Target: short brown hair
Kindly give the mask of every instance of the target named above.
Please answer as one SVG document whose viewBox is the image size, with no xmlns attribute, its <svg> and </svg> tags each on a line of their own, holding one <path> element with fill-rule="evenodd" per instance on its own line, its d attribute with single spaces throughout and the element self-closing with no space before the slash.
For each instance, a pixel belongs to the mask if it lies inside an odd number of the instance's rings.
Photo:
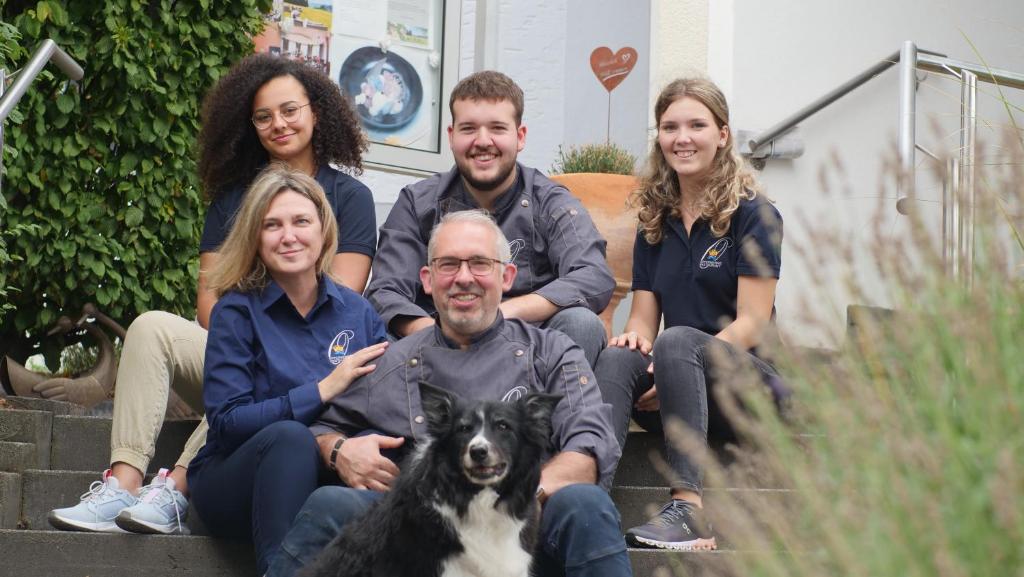
<svg viewBox="0 0 1024 577">
<path fill-rule="evenodd" d="M 494 102 L 507 101 L 514 105 L 516 126 L 521 125 L 524 106 L 524 98 L 522 89 L 508 76 L 500 72 L 489 70 L 485 70 L 471 74 L 457 83 L 450 95 L 449 108 L 454 122 L 454 103 L 459 100 L 470 100 L 474 101 L 485 100 Z"/>
</svg>

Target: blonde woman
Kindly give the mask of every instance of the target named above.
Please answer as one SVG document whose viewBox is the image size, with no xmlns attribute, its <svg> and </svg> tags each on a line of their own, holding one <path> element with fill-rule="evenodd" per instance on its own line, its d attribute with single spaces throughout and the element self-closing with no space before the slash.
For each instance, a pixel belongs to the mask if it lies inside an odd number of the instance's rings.
<svg viewBox="0 0 1024 577">
<path fill-rule="evenodd" d="M 253 539 L 259 574 L 263 574 L 297 511 L 325 473 L 316 442 L 308 427 L 332 398 L 344 392 L 351 382 L 376 367 L 371 363 L 387 348 L 383 324 L 366 299 L 337 282 L 330 269 L 336 251 L 337 227 L 331 208 L 319 184 L 304 172 L 276 162 L 263 171 L 249 188 L 234 224 L 207 279 L 218 300 L 212 311 L 205 361 L 203 395 L 209 428 L 205 444 L 187 470 L 195 509 L 213 535 Z"/>
<path fill-rule="evenodd" d="M 708 431 L 710 388 L 714 386 L 712 363 L 717 359 L 751 363 L 766 375 L 775 375 L 772 366 L 756 356 L 756 349 L 774 317 L 774 297 L 781 264 L 782 221 L 778 212 L 758 191 L 755 181 L 734 150 L 726 101 L 717 86 L 704 79 L 679 79 L 666 86 L 655 104 L 657 133 L 639 189 L 632 199 L 639 207 L 639 227 L 634 251 L 632 308 L 623 334 L 613 337 L 598 361 L 595 373 L 605 401 L 613 405 L 613 422 L 620 444 L 624 443 L 631 413 L 645 428 L 659 430 L 664 420 L 677 419 L 706 440 Z M 670 500 L 650 522 L 627 530 L 626 539 L 634 546 L 676 549 L 716 549 L 716 541 L 702 517 L 702 472 L 675 442 L 666 442 L 668 460 L 674 471 Z"/>
</svg>

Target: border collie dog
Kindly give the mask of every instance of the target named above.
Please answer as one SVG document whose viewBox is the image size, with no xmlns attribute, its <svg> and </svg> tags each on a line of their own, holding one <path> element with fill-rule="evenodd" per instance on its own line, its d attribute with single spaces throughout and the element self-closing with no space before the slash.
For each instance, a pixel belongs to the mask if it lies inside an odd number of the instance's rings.
<svg viewBox="0 0 1024 577">
<path fill-rule="evenodd" d="M 350 524 L 301 575 L 305 577 L 524 577 L 529 574 L 539 517 L 535 495 L 551 432 L 551 413 L 561 397 L 533 392 L 515 402 L 469 401 L 423 382 L 418 386 L 429 435 L 404 466 L 395 486 L 362 517 Z"/>
</svg>

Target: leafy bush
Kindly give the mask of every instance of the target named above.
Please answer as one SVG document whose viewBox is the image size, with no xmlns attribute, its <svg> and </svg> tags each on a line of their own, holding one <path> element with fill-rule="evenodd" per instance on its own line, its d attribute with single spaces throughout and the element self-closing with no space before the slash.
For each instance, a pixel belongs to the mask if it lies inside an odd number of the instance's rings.
<svg viewBox="0 0 1024 577">
<path fill-rule="evenodd" d="M 579 173 L 600 173 L 633 175 L 636 162 L 636 157 L 624 149 L 610 143 L 603 144 L 589 144 L 577 147 L 570 147 L 566 150 L 559 146 L 558 158 L 552 168 L 552 173 L 556 174 Z"/>
<path fill-rule="evenodd" d="M 125 326 L 138 314 L 151 308 L 193 315 L 198 241 L 204 217 L 193 154 L 200 102 L 204 93 L 231 63 L 252 50 L 251 35 L 261 30 L 261 13 L 270 8 L 270 0 L 214 2 L 207 0 L 108 0 L 101 2 L 9 1 L 0 8 L 5 25 L 0 28 L 0 48 L 7 70 L 22 65 L 30 50 L 50 37 L 84 67 L 85 79 L 79 84 L 71 83 L 50 64 L 30 88 L 5 127 L 5 175 L 2 191 L 6 207 L 0 205 L 0 224 L 19 233 L 8 240 L 9 258 L 20 259 L 1 280 L 17 288 L 4 297 L 17 312 L 0 311 L 0 347 L 23 359 L 38 336 L 61 314 L 77 318 L 84 302 L 93 302 Z M 12 29 L 20 32 L 25 50 L 12 49 Z M 33 229 L 16 228 L 28 223 L 39 225 Z"/>
</svg>

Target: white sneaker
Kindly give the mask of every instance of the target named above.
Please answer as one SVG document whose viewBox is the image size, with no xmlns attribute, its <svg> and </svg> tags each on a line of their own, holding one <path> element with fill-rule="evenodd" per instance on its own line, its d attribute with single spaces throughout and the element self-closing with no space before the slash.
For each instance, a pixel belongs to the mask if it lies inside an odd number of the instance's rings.
<svg viewBox="0 0 1024 577">
<path fill-rule="evenodd" d="M 141 488 L 137 503 L 121 510 L 114 520 L 117 526 L 126 531 L 153 534 L 189 534 L 190 532 L 184 522 L 187 515 L 188 501 L 181 492 L 175 489 L 175 480 L 169 477 L 167 469 L 161 469 L 151 483 Z"/>
<path fill-rule="evenodd" d="M 57 529 L 77 531 L 124 533 L 115 523 L 114 519 L 124 509 L 136 503 L 137 498 L 128 491 L 120 488 L 117 478 L 110 475 L 112 471 L 108 469 L 103 474 L 102 481 L 94 481 L 87 492 L 82 495 L 80 503 L 72 507 L 52 510 L 48 516 L 49 523 Z"/>
</svg>

